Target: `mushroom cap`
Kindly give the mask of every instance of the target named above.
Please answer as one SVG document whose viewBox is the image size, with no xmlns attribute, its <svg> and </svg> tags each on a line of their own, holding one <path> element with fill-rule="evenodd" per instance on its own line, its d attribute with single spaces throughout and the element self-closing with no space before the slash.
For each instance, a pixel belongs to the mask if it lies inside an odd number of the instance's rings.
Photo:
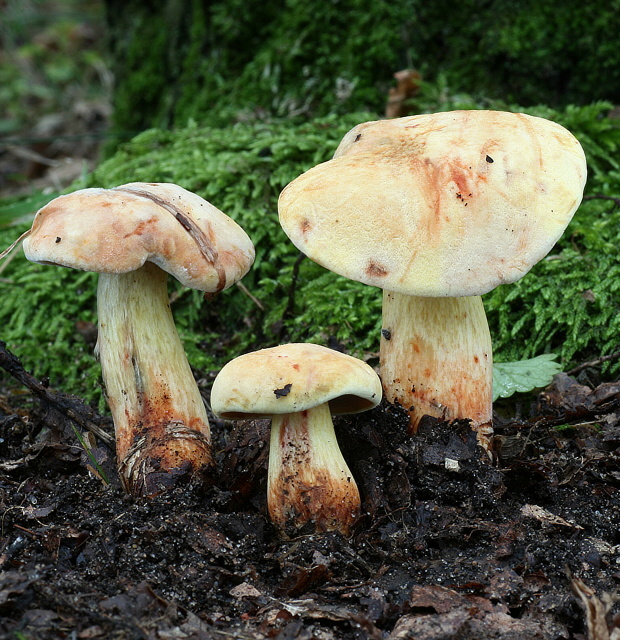
<svg viewBox="0 0 620 640">
<path fill-rule="evenodd" d="M 552 121 L 523 114 L 493 111 L 453 111 L 359 124 L 345 135 L 333 159 L 314 167 L 290 183 L 279 196 L 279 221 L 292 242 L 304 253 L 323 266 L 348 278 L 403 294 L 436 297 L 482 295 L 500 284 L 516 281 L 549 252 L 570 221 L 581 200 L 586 178 L 586 160 L 580 144 L 570 132 Z"/>
<path fill-rule="evenodd" d="M 188 287 L 208 292 L 217 292 L 228 288 L 247 273 L 254 259 L 254 245 L 241 227 L 221 211 L 199 196 L 175 184 L 161 183 L 130 183 L 111 189 L 91 188 L 58 197 L 37 211 L 29 236 L 23 241 L 26 258 L 34 262 L 59 265 L 86 271 L 113 274 L 127 273 L 138 269 L 149 260 Z"/>
<path fill-rule="evenodd" d="M 380 379 L 372 368 L 361 360 L 319 345 L 306 343 L 300 344 L 293 343 L 265 349 L 239 356 L 225 365 L 215 379 L 211 394 L 211 407 L 215 414 L 226 419 L 254 418 L 303 411 L 327 402 L 333 414 L 357 413 L 370 409 L 379 404 L 382 397 L 382 389 Z"/>
</svg>

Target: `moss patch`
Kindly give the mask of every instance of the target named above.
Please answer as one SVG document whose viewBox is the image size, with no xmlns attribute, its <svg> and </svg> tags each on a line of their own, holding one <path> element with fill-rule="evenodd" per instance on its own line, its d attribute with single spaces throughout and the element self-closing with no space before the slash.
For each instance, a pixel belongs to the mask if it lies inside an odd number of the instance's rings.
<svg viewBox="0 0 620 640">
<path fill-rule="evenodd" d="M 479 0 L 463 0 L 446 11 L 445 3 L 405 0 L 369 3 L 364 0 L 344 0 L 322 3 L 319 17 L 316 6 L 303 0 L 264 0 L 256 5 L 240 0 L 166 0 L 156 5 L 139 0 L 106 0 L 116 85 L 114 104 L 116 129 L 123 133 L 155 126 L 185 126 L 190 118 L 217 126 L 228 124 L 236 118 L 293 117 L 307 118 L 361 110 L 384 111 L 388 88 L 394 85 L 393 72 L 414 66 L 432 84 L 444 77 L 452 89 L 531 105 L 539 101 L 552 105 L 583 104 L 595 98 L 620 102 L 620 56 L 614 35 L 620 28 L 620 15 L 615 4 L 605 0 L 550 2 L 493 0 L 481 6 Z"/>
<path fill-rule="evenodd" d="M 123 147 L 80 185 L 110 187 L 130 181 L 169 181 L 201 194 L 242 225 L 257 247 L 256 263 L 243 282 L 258 303 L 236 287 L 205 303 L 200 294 L 174 287 L 173 312 L 192 365 L 200 371 L 215 369 L 242 352 L 291 340 L 325 343 L 331 338 L 342 342 L 352 354 L 378 351 L 381 297 L 377 289 L 346 280 L 305 259 L 299 261 L 299 253 L 282 232 L 277 219 L 277 197 L 286 184 L 307 169 L 330 158 L 343 134 L 358 122 L 375 118 L 372 114 L 355 114 L 344 117 L 333 116 L 298 125 L 288 121 L 237 125 L 219 129 L 192 125 L 177 131 L 148 130 Z M 484 297 L 498 360 L 516 360 L 552 350 L 560 355 L 563 366 L 617 349 L 620 332 L 620 207 L 611 199 L 586 200 L 556 248 L 520 282 L 501 287 Z M 75 327 L 77 321 L 95 322 L 95 275 L 29 264 L 19 253 L 1 275 L 0 335 L 37 375 L 49 375 L 53 385 L 94 398 L 100 397 L 98 367 L 91 350 Z M 614 158 L 620 141 L 620 129 L 606 115 L 609 105 L 601 104 L 555 111 L 545 108 L 521 110 L 558 121 L 574 132 L 583 144 L 589 161 L 588 195 L 620 196 L 620 169 Z M 5 247 L 21 230 L 13 227 L 0 233 L 0 244 Z"/>
</svg>

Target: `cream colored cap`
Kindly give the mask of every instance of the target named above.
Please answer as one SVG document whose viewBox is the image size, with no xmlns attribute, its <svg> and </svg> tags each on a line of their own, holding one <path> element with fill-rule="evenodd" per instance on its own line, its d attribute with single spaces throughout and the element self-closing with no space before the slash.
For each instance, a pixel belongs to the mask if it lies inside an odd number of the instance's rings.
<svg viewBox="0 0 620 640">
<path fill-rule="evenodd" d="M 382 390 L 380 379 L 372 368 L 361 360 L 319 345 L 293 343 L 265 349 L 239 356 L 225 365 L 215 379 L 211 394 L 211 407 L 215 414 L 226 419 L 248 418 L 303 411 L 328 402 L 332 414 L 356 413 L 370 409 L 381 402 Z"/>
<path fill-rule="evenodd" d="M 347 278 L 404 294 L 436 297 L 478 295 L 520 278 L 552 249 L 579 205 L 586 179 L 586 160 L 580 144 L 572 134 L 555 122 L 522 114 L 493 111 L 456 111 L 408 117 L 360 124 L 345 135 L 332 160 L 316 166 L 290 183 L 279 196 L 279 215 L 282 228 L 301 251 L 323 266 Z"/>
<path fill-rule="evenodd" d="M 136 270 L 149 260 L 188 287 L 208 292 L 222 291 L 244 276 L 252 265 L 254 258 L 254 245 L 241 227 L 209 202 L 177 185 L 164 183 L 130 183 L 111 189 L 92 188 L 57 197 L 37 212 L 30 234 L 24 241 L 24 253 L 30 261 L 102 273 L 119 274 Z"/>
</svg>

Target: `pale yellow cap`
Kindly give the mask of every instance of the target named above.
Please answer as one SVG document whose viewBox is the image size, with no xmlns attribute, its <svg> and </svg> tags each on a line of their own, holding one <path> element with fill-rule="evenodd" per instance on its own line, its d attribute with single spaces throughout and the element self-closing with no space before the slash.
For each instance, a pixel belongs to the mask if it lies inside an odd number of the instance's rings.
<svg viewBox="0 0 620 640">
<path fill-rule="evenodd" d="M 254 247 L 248 236 L 237 223 L 201 197 L 174 184 L 160 183 L 130 183 L 111 189 L 92 188 L 57 197 L 37 212 L 30 234 L 24 241 L 24 253 L 30 261 L 102 273 L 119 274 L 136 270 L 149 260 L 188 287 L 208 292 L 225 290 L 246 274 L 254 261 Z"/>
<path fill-rule="evenodd" d="M 580 203 L 586 180 L 586 159 L 578 140 L 563 127 L 551 121 L 523 114 L 493 111 L 453 111 L 359 124 L 345 135 L 332 160 L 314 167 L 290 183 L 279 196 L 279 221 L 292 242 L 304 253 L 323 266 L 350 279 L 408 295 L 445 297 L 483 294 L 503 283 L 515 282 L 549 252 L 563 232 Z"/>
<path fill-rule="evenodd" d="M 333 414 L 357 413 L 370 409 L 381 402 L 382 390 L 380 379 L 372 368 L 361 360 L 319 345 L 306 343 L 293 343 L 265 349 L 239 356 L 225 365 L 215 379 L 211 394 L 211 408 L 216 415 L 228 419 L 235 419 L 266 416 L 307 410 L 327 402 Z"/>
</svg>

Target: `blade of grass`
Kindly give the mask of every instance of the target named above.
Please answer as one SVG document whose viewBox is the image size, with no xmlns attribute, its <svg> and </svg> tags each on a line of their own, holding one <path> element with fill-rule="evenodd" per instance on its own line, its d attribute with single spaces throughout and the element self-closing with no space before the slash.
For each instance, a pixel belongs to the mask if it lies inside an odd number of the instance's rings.
<svg viewBox="0 0 620 640">
<path fill-rule="evenodd" d="M 71 422 L 71 427 L 75 434 L 80 444 L 89 458 L 92 464 L 94 469 L 97 473 L 104 484 L 104 485 L 108 486 L 110 483 L 108 478 L 105 472 L 101 466 L 96 459 L 90 447 L 86 443 L 81 434 L 75 425 Z"/>
<path fill-rule="evenodd" d="M 32 220 L 37 210 L 52 199 L 61 194 L 59 193 L 44 193 L 40 190 L 30 195 L 19 199 L 11 198 L 0 202 L 0 228 L 15 226 Z"/>
</svg>

